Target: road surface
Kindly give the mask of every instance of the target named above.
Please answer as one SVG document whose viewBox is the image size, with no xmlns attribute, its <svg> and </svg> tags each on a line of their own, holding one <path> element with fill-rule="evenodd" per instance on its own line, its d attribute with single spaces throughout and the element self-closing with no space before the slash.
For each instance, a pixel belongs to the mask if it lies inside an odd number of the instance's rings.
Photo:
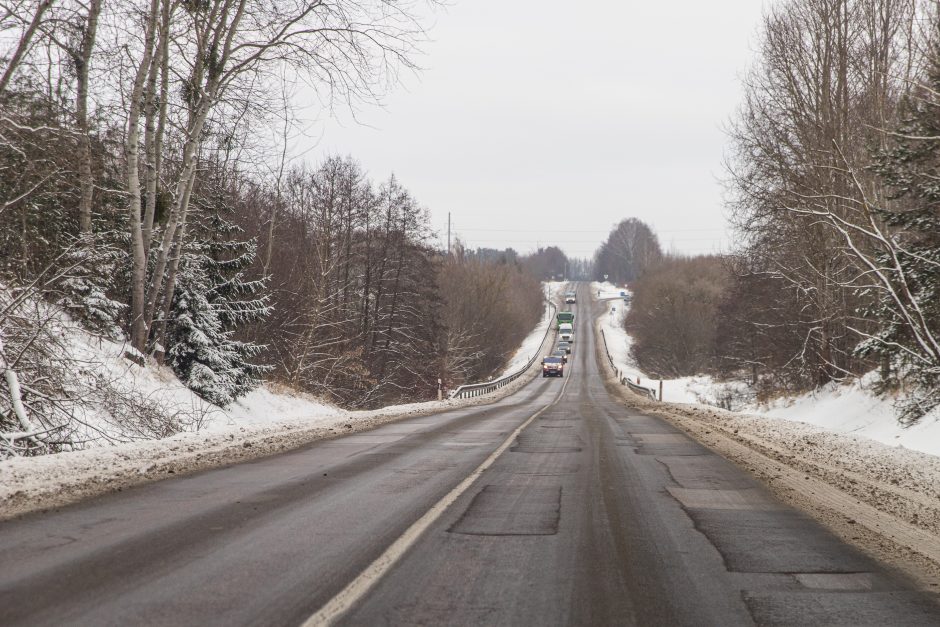
<svg viewBox="0 0 940 627">
<path fill-rule="evenodd" d="M 580 289 L 574 349 L 565 379 L 535 379 L 518 393 L 495 404 L 402 421 L 367 432 L 317 443 L 287 454 L 138 487 L 59 510 L 0 523 L 0 625 L 298 625 L 325 617 L 321 608 L 338 610 L 337 621 L 350 625 L 735 625 L 764 624 L 939 625 L 940 611 L 934 600 L 846 545 L 805 516 L 777 502 L 748 475 L 661 420 L 632 411 L 609 394 L 597 362 L 586 288 Z"/>
</svg>

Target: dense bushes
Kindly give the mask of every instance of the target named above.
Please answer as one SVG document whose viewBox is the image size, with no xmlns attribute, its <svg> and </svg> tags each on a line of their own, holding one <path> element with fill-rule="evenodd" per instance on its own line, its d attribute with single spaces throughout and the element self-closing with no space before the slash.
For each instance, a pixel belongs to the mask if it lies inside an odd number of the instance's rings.
<svg viewBox="0 0 940 627">
<path fill-rule="evenodd" d="M 632 355 L 640 367 L 651 375 L 660 378 L 672 378 L 714 370 L 719 349 L 716 344 L 720 306 L 730 283 L 729 274 L 720 257 L 696 257 L 692 258 L 668 258 L 642 275 L 633 285 L 633 300 L 624 324 L 633 338 Z"/>
<path fill-rule="evenodd" d="M 446 382 L 450 387 L 496 374 L 539 320 L 545 307 L 540 282 L 516 262 L 501 263 L 489 261 L 458 246 L 453 254 L 443 261 L 439 280 L 444 301 L 443 322 L 446 329 L 445 366 Z"/>
</svg>

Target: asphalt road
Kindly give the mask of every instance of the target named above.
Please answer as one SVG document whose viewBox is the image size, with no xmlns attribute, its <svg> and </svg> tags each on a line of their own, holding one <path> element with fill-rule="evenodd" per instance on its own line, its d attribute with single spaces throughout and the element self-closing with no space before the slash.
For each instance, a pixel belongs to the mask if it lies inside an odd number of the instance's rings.
<svg viewBox="0 0 940 627">
<path fill-rule="evenodd" d="M 283 455 L 139 487 L 52 512 L 0 523 L 0 625 L 299 625 L 330 603 L 423 516 L 430 523 L 399 558 L 384 562 L 383 571 L 340 618 L 341 624 L 512 625 L 940 625 L 940 610 L 933 600 L 843 543 L 807 517 L 779 503 L 745 473 L 659 419 L 633 412 L 611 397 L 599 372 L 587 304 L 580 304 L 574 350 L 565 379 L 536 379 L 520 392 L 493 405 L 402 421 L 368 432 L 326 441 Z M 437 517 L 426 515 L 506 442 L 508 448 Z M 509 436 L 531 419 L 516 439 Z"/>
</svg>

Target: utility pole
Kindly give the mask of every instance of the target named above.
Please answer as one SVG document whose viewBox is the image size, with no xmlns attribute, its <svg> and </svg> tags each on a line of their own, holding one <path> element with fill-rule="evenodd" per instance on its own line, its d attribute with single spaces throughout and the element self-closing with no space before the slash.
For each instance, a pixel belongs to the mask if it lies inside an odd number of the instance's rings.
<svg viewBox="0 0 940 627">
<path fill-rule="evenodd" d="M 451 249 L 451 212 L 448 212 L 448 217 L 447 240 L 447 253 L 450 257 Z"/>
</svg>

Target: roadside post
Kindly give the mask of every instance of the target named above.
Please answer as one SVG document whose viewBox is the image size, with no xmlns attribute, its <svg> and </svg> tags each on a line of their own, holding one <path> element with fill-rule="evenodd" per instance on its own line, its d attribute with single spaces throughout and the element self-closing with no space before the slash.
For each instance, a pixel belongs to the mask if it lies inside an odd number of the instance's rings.
<svg viewBox="0 0 940 627">
<path fill-rule="evenodd" d="M 662 402 L 663 400 L 663 380 L 659 380 L 659 401 Z"/>
<path fill-rule="evenodd" d="M 437 379 L 438 387 L 437 393 L 438 399 L 439 401 L 443 400 L 443 389 L 442 380 L 443 379 L 439 378 Z"/>
</svg>

